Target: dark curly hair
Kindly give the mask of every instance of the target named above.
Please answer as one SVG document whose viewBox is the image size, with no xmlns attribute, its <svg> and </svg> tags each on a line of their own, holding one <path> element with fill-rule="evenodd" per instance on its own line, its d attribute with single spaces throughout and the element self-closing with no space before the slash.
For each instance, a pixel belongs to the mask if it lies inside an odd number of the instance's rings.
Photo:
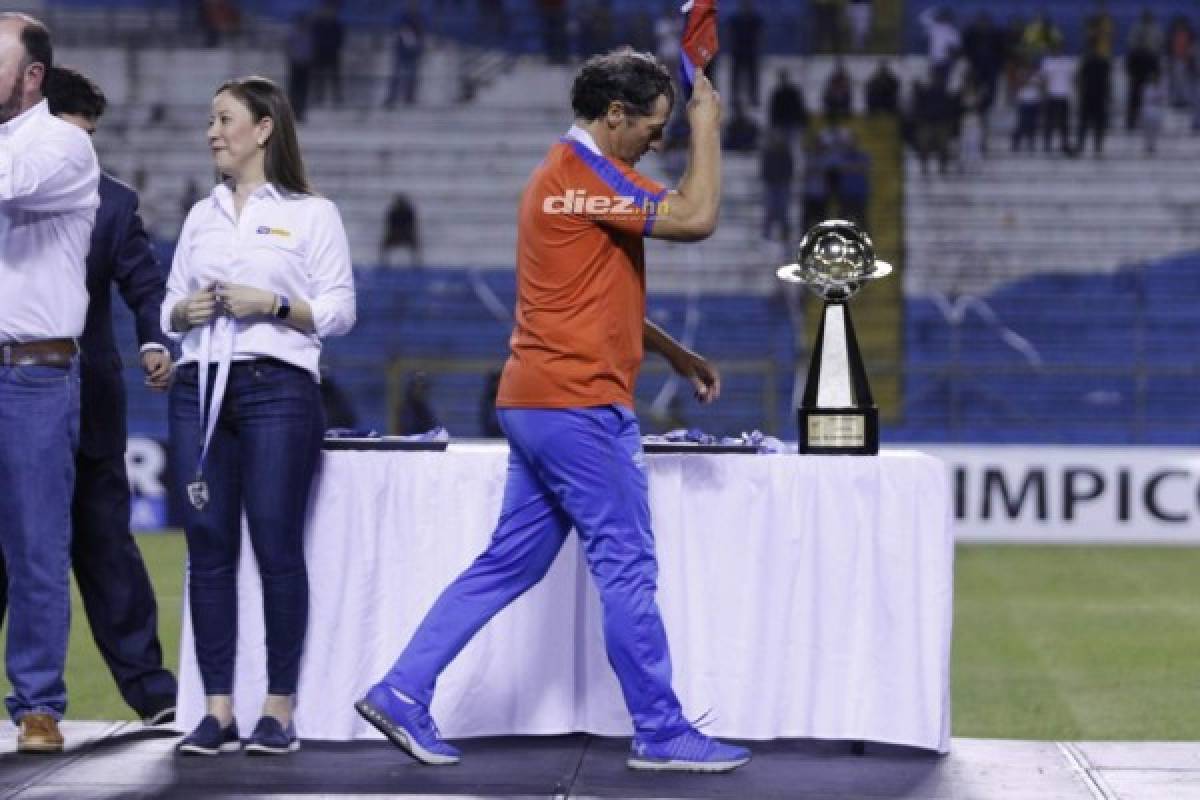
<svg viewBox="0 0 1200 800">
<path fill-rule="evenodd" d="M 668 69 L 651 54 L 638 52 L 629 47 L 624 47 L 608 53 L 591 57 L 585 63 L 576 77 L 571 90 L 571 102 L 574 113 L 582 120 L 591 121 L 604 115 L 612 102 L 620 102 L 629 116 L 647 116 L 652 113 L 655 101 L 661 95 L 666 95 L 669 105 L 674 103 L 674 89 Z"/>
</svg>

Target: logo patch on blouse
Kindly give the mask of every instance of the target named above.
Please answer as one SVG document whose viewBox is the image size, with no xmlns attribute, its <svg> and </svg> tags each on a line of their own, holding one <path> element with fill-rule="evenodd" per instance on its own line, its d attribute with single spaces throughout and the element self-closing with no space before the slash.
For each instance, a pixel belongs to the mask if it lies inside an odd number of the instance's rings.
<svg viewBox="0 0 1200 800">
<path fill-rule="evenodd" d="M 256 229 L 256 233 L 262 235 L 273 235 L 283 237 L 291 237 L 291 232 L 285 229 L 269 227 L 267 226 L 260 226 Z"/>
</svg>

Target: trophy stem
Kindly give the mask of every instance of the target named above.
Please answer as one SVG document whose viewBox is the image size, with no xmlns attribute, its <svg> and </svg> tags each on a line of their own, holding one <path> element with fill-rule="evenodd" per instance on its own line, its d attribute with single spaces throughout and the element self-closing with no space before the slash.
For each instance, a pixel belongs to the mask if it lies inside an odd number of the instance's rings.
<svg viewBox="0 0 1200 800">
<path fill-rule="evenodd" d="M 878 413 L 873 401 L 847 303 L 843 300 L 827 300 L 822 312 L 822 317 L 811 359 L 801 406 L 798 412 L 798 440 L 800 453 L 829 454 L 874 454 L 878 452 Z"/>
</svg>

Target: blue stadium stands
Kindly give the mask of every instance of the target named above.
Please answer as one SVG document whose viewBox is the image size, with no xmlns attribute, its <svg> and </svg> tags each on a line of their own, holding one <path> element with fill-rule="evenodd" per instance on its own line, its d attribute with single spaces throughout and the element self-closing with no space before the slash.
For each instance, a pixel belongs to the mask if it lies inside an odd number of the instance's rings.
<svg viewBox="0 0 1200 800">
<path fill-rule="evenodd" d="M 1177 444 L 1200 435 L 1200 381 L 1194 352 L 1200 337 L 1200 293 L 1166 292 L 1167 286 L 1200 286 L 1200 257 L 1193 256 L 1111 275 L 1041 275 L 1004 287 L 986 300 L 1002 326 L 969 312 L 959 326 L 951 326 L 931 302 L 913 299 L 907 306 L 904 406 L 899 420 L 885 425 L 884 441 L 1021 441 L 1054 443 Z M 359 323 L 351 335 L 326 342 L 325 366 L 351 399 L 363 426 L 388 431 L 403 380 L 411 370 L 426 369 L 432 380 L 432 406 L 455 436 L 480 436 L 480 404 L 488 369 L 503 365 L 510 324 L 496 318 L 481 301 L 474 284 L 480 280 L 507 309 L 514 302 L 511 272 L 428 269 L 412 271 L 359 271 Z M 721 403 L 704 410 L 691 401 L 687 387 L 679 387 L 678 420 L 658 419 L 651 409 L 668 373 L 651 357 L 637 395 L 648 431 L 685 423 L 714 433 L 735 433 L 756 428 L 793 438 L 791 392 L 795 354 L 786 313 L 773 298 L 758 296 L 706 296 L 699 299 L 695 348 L 723 364 L 726 388 Z M 141 388 L 136 368 L 129 368 L 131 430 L 158 437 L 165 436 L 165 403 Z M 678 335 L 685 329 L 689 300 L 681 295 L 659 295 L 649 299 L 650 316 Z M 118 308 L 128 364 L 136 364 L 128 317 Z M 1028 343 L 1028 350 L 1014 347 L 1013 334 Z"/>
<path fill-rule="evenodd" d="M 1195 351 L 1200 338 L 1200 254 L 1189 254 L 1137 269 L 1126 269 L 1110 274 L 1037 275 L 1005 286 L 985 299 L 999 323 L 970 312 L 954 327 L 933 302 L 911 298 L 907 305 L 905 407 L 901 422 L 887 433 L 894 439 L 921 441 L 1017 441 L 1054 443 L 1177 444 L 1200 440 L 1200 372 Z"/>
</svg>

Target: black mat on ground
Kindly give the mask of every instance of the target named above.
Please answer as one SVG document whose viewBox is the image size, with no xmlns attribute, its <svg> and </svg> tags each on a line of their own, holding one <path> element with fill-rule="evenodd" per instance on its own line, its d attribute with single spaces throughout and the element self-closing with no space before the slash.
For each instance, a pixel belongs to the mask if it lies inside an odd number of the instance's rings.
<svg viewBox="0 0 1200 800">
<path fill-rule="evenodd" d="M 940 758 L 925 752 L 868 745 L 866 756 L 853 756 L 847 744 L 792 741 L 751 743 L 755 755 L 750 764 L 731 774 L 711 776 L 631 772 L 625 765 L 629 740 L 578 735 L 546 737 L 499 737 L 460 740 L 464 762 L 452 767 L 427 767 L 417 764 L 385 742 L 306 742 L 299 752 L 283 757 L 256 757 L 238 753 L 209 757 L 180 757 L 173 751 L 179 737 L 164 731 L 137 730 L 92 740 L 60 756 L 39 757 L 8 754 L 0 757 L 0 798 L 75 800 L 189 800 L 203 798 L 331 797 L 550 798 L 708 798 L 897 797 L 931 796 L 917 787 L 931 788 Z"/>
</svg>

